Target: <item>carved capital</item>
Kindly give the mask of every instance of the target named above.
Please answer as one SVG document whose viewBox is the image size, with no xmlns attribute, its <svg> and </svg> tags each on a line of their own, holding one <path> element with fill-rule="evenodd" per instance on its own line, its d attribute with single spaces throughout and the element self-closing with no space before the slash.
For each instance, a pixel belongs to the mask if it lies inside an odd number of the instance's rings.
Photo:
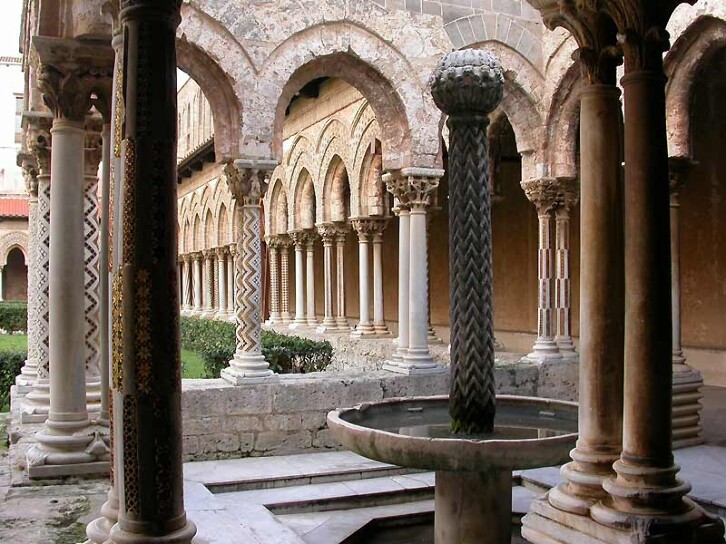
<svg viewBox="0 0 726 544">
<path fill-rule="evenodd" d="M 575 178 L 558 178 L 559 186 L 559 204 L 558 209 L 561 209 L 568 213 L 574 208 L 575 208 L 579 200 L 580 192 L 579 181 Z"/>
<path fill-rule="evenodd" d="M 540 178 L 537 179 L 522 181 L 521 185 L 527 197 L 535 206 L 539 215 L 547 214 L 551 212 L 558 206 L 560 199 L 560 187 L 557 178 Z"/>
<path fill-rule="evenodd" d="M 500 104 L 503 97 L 504 72 L 499 61 L 489 53 L 478 49 L 465 49 L 448 53 L 439 63 L 435 69 L 430 82 L 431 92 L 436 105 L 448 116 L 485 116 L 494 110 Z"/>
<path fill-rule="evenodd" d="M 265 241 L 266 243 L 268 248 L 275 249 L 281 247 L 282 241 L 280 236 L 278 235 L 269 235 L 265 237 Z"/>
<path fill-rule="evenodd" d="M 113 49 L 106 42 L 94 40 L 78 40 L 35 36 L 32 42 L 39 59 L 38 74 L 38 86 L 45 104 L 51 111 L 55 118 L 81 122 L 95 101 L 110 95 L 114 58 Z"/>
<path fill-rule="evenodd" d="M 335 223 L 336 230 L 335 239 L 337 243 L 344 243 L 348 232 L 350 231 L 350 227 L 346 222 L 342 222 Z"/>
<path fill-rule="evenodd" d="M 191 263 L 191 262 L 193 259 L 193 255 L 188 253 L 186 254 L 181 255 L 181 257 L 185 264 L 186 263 Z"/>
<path fill-rule="evenodd" d="M 218 247 L 214 250 L 218 260 L 223 260 L 225 259 L 228 252 L 226 248 L 224 247 Z"/>
<path fill-rule="evenodd" d="M 50 175 L 50 169 L 51 143 L 52 140 L 50 132 L 52 121 L 50 117 L 37 115 L 30 117 L 24 116 L 27 122 L 26 139 L 26 146 L 30 154 L 35 158 L 37 165 L 38 175 Z"/>
<path fill-rule="evenodd" d="M 669 157 L 668 161 L 669 169 L 669 186 L 670 194 L 677 199 L 685 181 L 686 176 L 690 170 L 696 163 L 688 158 L 684 157 Z"/>
<path fill-rule="evenodd" d="M 290 236 L 286 234 L 282 234 L 278 236 L 280 247 L 281 249 L 286 250 L 292 246 L 293 242 Z"/>
<path fill-rule="evenodd" d="M 17 163 L 22 169 L 26 190 L 31 198 L 37 198 L 38 188 L 38 182 L 37 178 L 38 172 L 38 162 L 34 155 L 28 152 L 21 152 L 17 158 Z"/>
<path fill-rule="evenodd" d="M 335 224 L 331 223 L 324 223 L 322 224 L 316 225 L 317 231 L 324 244 L 332 244 L 335 240 L 338 230 Z"/>
<path fill-rule="evenodd" d="M 358 234 L 360 239 L 364 240 L 370 237 L 381 236 L 387 225 L 387 220 L 383 218 L 373 217 L 359 217 L 351 219 L 351 224 L 353 228 Z"/>
<path fill-rule="evenodd" d="M 201 251 L 201 253 L 205 260 L 209 260 L 213 259 L 216 253 L 214 249 L 205 249 Z"/>
<path fill-rule="evenodd" d="M 228 163 L 224 169 L 225 178 L 230 190 L 236 201 L 242 205 L 255 205 L 259 206 L 268 188 L 271 173 L 277 165 L 277 161 L 237 160 L 238 161 Z"/>
<path fill-rule="evenodd" d="M 305 231 L 305 247 L 307 251 L 313 251 L 315 243 L 318 238 L 317 232 L 313 229 L 309 229 Z"/>
<path fill-rule="evenodd" d="M 404 168 L 398 171 L 384 174 L 383 180 L 386 184 L 388 192 L 391 192 L 398 201 L 400 206 L 410 209 L 424 209 L 431 203 L 433 193 L 438 187 L 440 178 L 444 175 L 444 171 L 439 169 L 411 167 L 413 168 Z"/>
<path fill-rule="evenodd" d="M 91 131 L 87 131 L 85 141 L 84 174 L 88 177 L 97 177 L 99 165 L 102 159 L 103 148 L 102 141 L 102 137 L 99 132 Z"/>
<path fill-rule="evenodd" d="M 233 243 L 228 246 L 229 250 L 229 253 L 232 258 L 236 257 L 237 253 L 237 245 Z"/>
<path fill-rule="evenodd" d="M 307 235 L 305 231 L 301 230 L 293 231 L 288 233 L 292 241 L 296 248 L 296 249 L 300 249 L 304 247 L 306 241 Z"/>
</svg>

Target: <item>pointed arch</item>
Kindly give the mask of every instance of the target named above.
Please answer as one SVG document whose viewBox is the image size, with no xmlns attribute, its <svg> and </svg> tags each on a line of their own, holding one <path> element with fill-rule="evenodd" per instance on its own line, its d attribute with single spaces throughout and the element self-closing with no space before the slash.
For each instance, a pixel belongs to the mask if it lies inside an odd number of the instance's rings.
<svg viewBox="0 0 726 544">
<path fill-rule="evenodd" d="M 302 168 L 299 173 L 295 188 L 294 227 L 297 230 L 314 228 L 316 221 L 316 197 L 314 183 L 309 171 L 305 168 Z"/>
<path fill-rule="evenodd" d="M 342 158 L 336 154 L 330 160 L 324 179 L 322 201 L 323 206 L 322 217 L 322 222 L 342 222 L 347 220 L 350 216 L 350 186 L 348 176 L 348 171 Z"/>
</svg>

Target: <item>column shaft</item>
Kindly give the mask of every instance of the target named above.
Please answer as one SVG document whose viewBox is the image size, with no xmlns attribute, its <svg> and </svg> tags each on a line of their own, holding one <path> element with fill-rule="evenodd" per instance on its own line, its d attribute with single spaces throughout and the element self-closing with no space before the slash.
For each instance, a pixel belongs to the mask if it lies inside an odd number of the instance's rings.
<svg viewBox="0 0 726 544">
<path fill-rule="evenodd" d="M 289 287 L 290 278 L 289 277 L 289 253 L 290 243 L 289 239 L 285 236 L 282 241 L 280 247 L 280 297 L 281 317 L 282 323 L 289 323 L 292 319 L 290 312 Z"/>
<path fill-rule="evenodd" d="M 191 311 L 193 306 L 192 299 L 192 260 L 190 255 L 184 255 L 183 260 L 183 293 L 182 308 L 185 314 L 187 314 Z"/>
<path fill-rule="evenodd" d="M 291 232 L 291 237 L 294 241 L 295 261 L 295 305 L 296 309 L 294 321 L 290 328 L 300 327 L 306 324 L 305 311 L 305 283 L 304 279 L 305 263 L 305 234 L 301 231 Z"/>
<path fill-rule="evenodd" d="M 370 318 L 370 264 L 369 260 L 370 246 L 370 235 L 365 225 L 357 225 L 359 241 L 358 245 L 359 251 L 359 311 L 360 315 L 358 324 L 355 331 L 351 334 L 358 337 L 367 336 L 372 336 L 374 333 L 373 325 Z"/>
<path fill-rule="evenodd" d="M 269 261 L 270 285 L 270 312 L 269 323 L 273 324 L 281 321 L 280 306 L 279 256 L 279 245 L 277 240 L 269 236 L 267 245 Z"/>
<path fill-rule="evenodd" d="M 377 336 L 387 336 L 390 334 L 384 318 L 384 307 L 383 274 L 382 251 L 383 233 L 378 231 L 373 237 L 373 306 L 374 310 L 373 325 Z"/>
<path fill-rule="evenodd" d="M 193 303 L 194 315 L 199 316 L 202 310 L 202 253 L 197 253 L 193 255 L 194 263 L 193 277 L 194 289 L 194 299 Z"/>
<path fill-rule="evenodd" d="M 428 278 L 427 274 L 428 262 L 428 254 L 426 240 L 427 223 L 426 218 L 426 209 L 422 206 L 413 206 L 410 211 L 410 241 L 409 296 L 409 346 L 403 362 L 418 368 L 436 368 L 428 347 Z"/>
<path fill-rule="evenodd" d="M 678 192 L 671 190 L 670 199 L 671 262 L 671 293 L 672 315 L 672 360 L 673 364 L 685 364 L 685 359 L 681 345 L 680 270 L 680 231 L 679 212 L 680 206 Z"/>
<path fill-rule="evenodd" d="M 323 242 L 324 258 L 324 316 L 323 321 L 317 329 L 318 332 L 323 333 L 327 331 L 332 331 L 337 329 L 337 323 L 333 313 L 333 253 L 336 230 L 333 224 L 318 225 L 318 231 Z"/>
<path fill-rule="evenodd" d="M 224 249 L 218 249 L 216 253 L 217 255 L 217 301 L 218 305 L 216 317 L 222 319 L 227 317 L 227 282 L 226 271 L 227 267 L 226 262 L 226 253 Z"/>
<path fill-rule="evenodd" d="M 317 236 L 311 231 L 308 235 L 306 243 L 306 294 L 307 310 L 306 321 L 309 326 L 317 326 L 316 310 L 315 289 L 314 260 L 314 243 Z"/>
<path fill-rule="evenodd" d="M 342 331 L 346 331 L 350 330 L 348 319 L 346 315 L 345 275 L 345 245 L 347 228 L 339 228 L 335 237 L 336 247 L 336 305 L 337 309 L 336 324 L 338 330 Z"/>
<path fill-rule="evenodd" d="M 235 301 L 234 297 L 235 293 L 235 264 L 237 252 L 235 243 L 229 246 L 229 258 L 227 262 L 227 311 L 230 316 L 230 321 L 235 321 L 236 317 Z"/>
<path fill-rule="evenodd" d="M 108 425 L 110 420 L 109 404 L 110 398 L 110 308 L 109 252 L 110 244 L 110 213 L 111 139 L 111 125 L 107 121 L 103 127 L 102 138 L 103 142 L 101 180 L 101 198 L 99 260 L 99 326 L 100 330 L 99 341 L 99 358 L 101 382 L 101 405 L 99 421 Z"/>
<path fill-rule="evenodd" d="M 206 249 L 203 253 L 204 262 L 203 277 L 203 282 L 204 290 L 202 298 L 203 304 L 203 308 L 202 317 L 207 318 L 213 317 L 214 311 L 213 301 L 214 293 L 214 252 L 210 249 Z"/>
<path fill-rule="evenodd" d="M 403 357 L 407 353 L 409 344 L 409 291 L 410 249 L 410 216 L 408 208 L 399 206 L 397 213 L 399 220 L 399 249 L 398 276 L 398 328 L 397 347 L 392 360 L 393 363 L 399 363 L 403 361 Z"/>
<path fill-rule="evenodd" d="M 555 272 L 555 314 L 556 318 L 555 341 L 563 357 L 576 357 L 575 347 L 572 339 L 571 322 L 571 285 L 570 262 L 570 210 L 568 206 L 560 205 L 555 212 L 555 237 L 556 241 Z"/>
</svg>

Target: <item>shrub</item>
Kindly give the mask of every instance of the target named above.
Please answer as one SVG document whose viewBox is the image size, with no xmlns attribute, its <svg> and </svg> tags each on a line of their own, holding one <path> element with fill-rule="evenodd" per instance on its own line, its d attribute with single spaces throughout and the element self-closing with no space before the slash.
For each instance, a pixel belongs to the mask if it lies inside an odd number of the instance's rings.
<svg viewBox="0 0 726 544">
<path fill-rule="evenodd" d="M 284 335 L 269 331 L 262 331 L 262 351 L 272 370 L 278 373 L 306 373 L 324 370 L 331 362 L 333 352 L 331 343 L 324 341 L 315 341 L 298 337 Z M 233 357 L 236 348 L 235 325 L 231 323 L 193 318 L 181 318 L 181 340 L 183 348 L 198 353 L 204 361 L 206 377 L 219 377 L 221 370 L 227 366 L 229 360 Z"/>
<path fill-rule="evenodd" d="M 4 350 L 0 352 L 0 411 L 5 411 L 9 409 L 10 397 L 10 389 L 13 384 L 16 377 L 20 373 L 25 361 L 27 358 L 27 352 L 19 350 Z"/>
<path fill-rule="evenodd" d="M 0 302 L 0 328 L 7 332 L 26 331 L 27 329 L 27 303 L 23 302 Z"/>
</svg>

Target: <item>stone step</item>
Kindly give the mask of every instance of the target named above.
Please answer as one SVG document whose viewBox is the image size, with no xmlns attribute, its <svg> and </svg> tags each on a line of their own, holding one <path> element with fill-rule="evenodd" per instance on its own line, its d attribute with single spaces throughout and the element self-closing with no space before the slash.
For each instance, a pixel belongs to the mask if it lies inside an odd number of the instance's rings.
<svg viewBox="0 0 726 544">
<path fill-rule="evenodd" d="M 399 504 L 407 502 L 431 499 L 434 495 L 434 472 L 420 473 L 353 480 L 266 489 L 220 493 L 216 495 L 217 499 L 226 504 L 254 503 L 262 505 L 276 515 L 337 510 L 344 510 L 375 506 Z"/>
<path fill-rule="evenodd" d="M 214 493 L 222 493 L 291 487 L 303 485 L 350 481 L 418 473 L 418 471 L 370 460 L 350 452 L 343 451 L 281 456 L 184 463 L 184 479 L 202 484 Z"/>
</svg>

